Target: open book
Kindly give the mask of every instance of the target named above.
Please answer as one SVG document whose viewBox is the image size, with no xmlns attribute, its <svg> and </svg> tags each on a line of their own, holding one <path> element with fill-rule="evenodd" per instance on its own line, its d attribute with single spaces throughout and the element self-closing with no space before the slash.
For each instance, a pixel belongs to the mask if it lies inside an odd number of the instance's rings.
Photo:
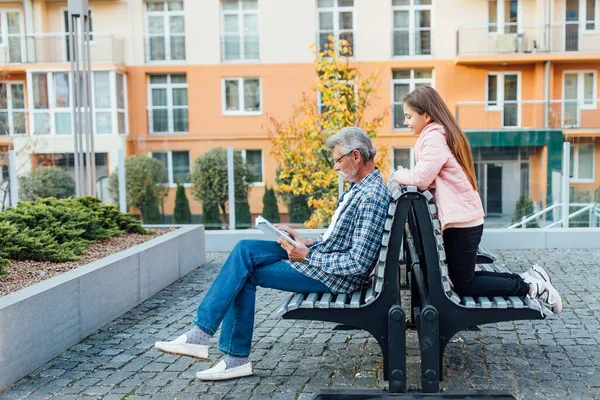
<svg viewBox="0 0 600 400">
<path fill-rule="evenodd" d="M 289 234 L 279 229 L 272 224 L 267 220 L 261 216 L 257 216 L 255 223 L 255 227 L 271 237 L 276 240 L 283 238 L 292 244 L 296 247 L 300 246 L 298 242 L 291 238 Z"/>
</svg>

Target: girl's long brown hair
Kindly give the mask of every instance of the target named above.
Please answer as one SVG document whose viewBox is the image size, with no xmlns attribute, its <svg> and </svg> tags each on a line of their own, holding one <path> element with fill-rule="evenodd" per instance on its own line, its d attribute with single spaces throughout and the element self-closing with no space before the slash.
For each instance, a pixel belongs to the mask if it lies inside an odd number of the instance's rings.
<svg viewBox="0 0 600 400">
<path fill-rule="evenodd" d="M 434 89 L 428 86 L 424 86 L 416 89 L 407 95 L 404 100 L 407 105 L 420 115 L 426 113 L 431 117 L 432 121 L 440 124 L 445 128 L 447 143 L 452 153 L 465 173 L 473 188 L 477 191 L 477 183 L 472 154 L 469 142 L 466 136 L 451 113 L 441 97 Z"/>
</svg>

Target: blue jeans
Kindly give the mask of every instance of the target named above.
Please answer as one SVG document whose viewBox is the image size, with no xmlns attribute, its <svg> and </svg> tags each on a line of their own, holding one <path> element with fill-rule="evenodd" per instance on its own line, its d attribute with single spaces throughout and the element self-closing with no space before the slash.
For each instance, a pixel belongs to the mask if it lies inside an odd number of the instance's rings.
<svg viewBox="0 0 600 400">
<path fill-rule="evenodd" d="M 256 288 L 258 286 L 292 292 L 310 292 L 325 293 L 330 291 L 323 283 L 302 274 L 283 261 L 288 258 L 287 252 L 276 242 L 257 240 L 241 240 L 234 248 L 198 308 L 193 323 L 208 334 L 214 335 L 222 321 L 222 326 L 218 349 L 228 355 L 236 357 L 248 357 L 250 353 L 254 323 Z"/>
</svg>

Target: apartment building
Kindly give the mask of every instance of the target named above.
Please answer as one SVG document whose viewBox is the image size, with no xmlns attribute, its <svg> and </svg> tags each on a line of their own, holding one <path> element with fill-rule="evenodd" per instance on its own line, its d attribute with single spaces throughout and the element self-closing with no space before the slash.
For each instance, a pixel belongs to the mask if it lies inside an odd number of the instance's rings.
<svg viewBox="0 0 600 400">
<path fill-rule="evenodd" d="M 598 73 L 600 69 L 600 0 L 176 0 L 172 1 L 90 0 L 94 131 L 96 142 L 98 177 L 106 177 L 115 167 L 118 150 L 160 158 L 167 166 L 172 187 L 179 178 L 185 182 L 196 158 L 214 147 L 234 147 L 256 171 L 250 198 L 251 212 L 261 213 L 264 185 L 274 185 L 277 164 L 271 156 L 270 117 L 288 119 L 303 92 L 314 93 L 315 69 L 310 44 L 321 45 L 331 33 L 352 43 L 352 63 L 364 74 L 379 70 L 379 89 L 373 109 L 391 113 L 375 144 L 390 148 L 389 163 L 393 166 L 414 164 L 411 148 L 416 140 L 403 126 L 402 98 L 419 85 L 431 85 L 441 93 L 469 137 L 474 153 L 481 194 L 488 216 L 512 216 L 518 197 L 529 196 L 541 209 L 559 200 L 563 139 L 571 142 L 571 187 L 578 192 L 593 191 L 600 185 L 600 113 L 598 109 Z M 0 152 L 13 145 L 28 168 L 53 163 L 70 168 L 73 148 L 68 42 L 65 33 L 66 1 L 26 0 L 19 2 L 0 1 L 0 56 L 6 65 L 2 94 Z M 174 189 L 164 207 L 167 215 L 173 210 Z M 191 201 L 192 213 L 201 213 L 200 203 Z"/>
</svg>

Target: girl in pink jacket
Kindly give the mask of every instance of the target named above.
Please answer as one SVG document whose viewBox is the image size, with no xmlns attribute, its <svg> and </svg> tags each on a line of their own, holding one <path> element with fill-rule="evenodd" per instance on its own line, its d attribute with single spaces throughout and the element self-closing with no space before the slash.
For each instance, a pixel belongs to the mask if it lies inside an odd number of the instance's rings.
<svg viewBox="0 0 600 400">
<path fill-rule="evenodd" d="M 442 231 L 449 273 L 456 292 L 463 296 L 529 296 L 540 301 L 556 314 L 562 312 L 562 302 L 558 291 L 552 286 L 549 275 L 542 267 L 535 265 L 528 271 L 522 274 L 475 271 L 477 252 L 483 231 L 484 211 L 477 189 L 477 183 L 471 150 L 466 136 L 437 92 L 432 87 L 420 87 L 407 95 L 403 104 L 405 119 L 404 124 L 408 126 L 414 134 L 420 135 L 414 147 L 416 165 L 411 170 L 400 167 L 394 174 L 394 180 L 399 184 L 416 186 L 421 190 L 432 189 Z"/>
</svg>

